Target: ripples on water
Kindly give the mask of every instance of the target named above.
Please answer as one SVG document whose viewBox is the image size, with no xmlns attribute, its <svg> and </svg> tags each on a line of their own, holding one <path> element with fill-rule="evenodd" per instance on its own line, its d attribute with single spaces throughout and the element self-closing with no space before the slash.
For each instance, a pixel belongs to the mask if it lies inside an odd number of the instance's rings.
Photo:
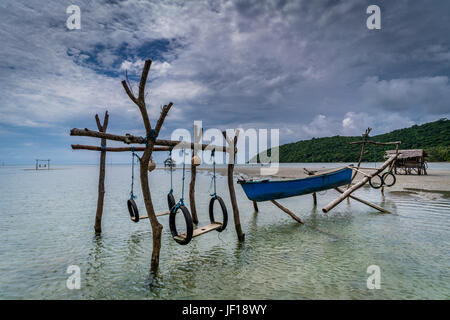
<svg viewBox="0 0 450 320">
<path fill-rule="evenodd" d="M 224 176 L 218 179 L 218 192 L 225 200 L 230 216 L 229 227 L 222 233 L 212 232 L 195 239 L 187 246 L 180 246 L 171 239 L 167 216 L 159 218 L 164 227 L 163 234 L 160 270 L 156 278 L 151 279 L 148 272 L 152 244 L 151 231 L 147 219 L 136 224 L 129 220 L 126 205 L 130 184 L 130 168 L 126 166 L 107 166 L 106 191 L 102 236 L 94 236 L 93 227 L 97 197 L 98 168 L 94 166 L 80 166 L 63 170 L 41 171 L 24 171 L 18 168 L 0 168 L 0 298 L 75 299 L 366 299 L 450 298 L 450 238 L 450 199 L 429 200 L 415 195 L 387 192 L 385 198 L 378 192 L 365 187 L 357 193 L 362 197 L 383 205 L 394 213 L 390 215 L 382 215 L 365 206 L 353 201 L 349 204 L 345 201 L 327 215 L 319 209 L 337 196 L 331 191 L 318 195 L 319 205 L 315 210 L 309 195 L 279 201 L 304 219 L 309 226 L 300 225 L 269 203 L 259 203 L 260 213 L 254 213 L 252 203 L 246 199 L 241 187 L 235 186 L 246 240 L 242 245 L 237 242 L 233 223 L 231 207 Z M 151 176 L 152 197 L 157 211 L 166 210 L 166 195 L 169 188 L 169 173 L 163 170 L 155 170 Z M 210 177 L 209 173 L 201 173 L 197 179 L 196 199 L 200 222 L 206 225 L 209 221 L 208 212 Z M 79 265 L 82 271 L 81 290 L 67 290 L 66 284 L 68 265 Z M 368 290 L 366 286 L 368 265 L 379 265 L 381 269 L 381 290 Z M 180 171 L 175 174 L 175 193 L 180 196 Z M 137 202 L 142 214 L 145 212 L 139 188 Z"/>
</svg>

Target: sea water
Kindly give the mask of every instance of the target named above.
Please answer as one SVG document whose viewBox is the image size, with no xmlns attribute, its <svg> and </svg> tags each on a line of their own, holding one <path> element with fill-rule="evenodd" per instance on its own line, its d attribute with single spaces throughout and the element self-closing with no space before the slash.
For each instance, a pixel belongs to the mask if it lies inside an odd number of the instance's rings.
<svg viewBox="0 0 450 320">
<path fill-rule="evenodd" d="M 450 299 L 450 199 L 423 197 L 417 194 L 382 192 L 365 187 L 357 191 L 359 196 L 387 208 L 393 214 L 382 214 L 353 200 L 343 202 L 327 214 L 320 210 L 338 195 L 334 190 L 318 193 L 318 206 L 314 207 L 311 195 L 279 200 L 307 223 L 302 226 L 270 203 L 259 203 L 259 212 L 255 214 L 252 202 L 248 200 L 239 185 L 235 185 L 245 243 L 238 243 L 234 228 L 233 217 L 225 176 L 218 176 L 217 193 L 225 200 L 229 215 L 228 229 L 220 233 L 214 231 L 194 239 L 188 246 L 180 246 L 171 238 L 167 215 L 158 219 L 164 227 L 159 272 L 154 278 L 149 275 L 149 268 L 152 245 L 152 235 L 148 219 L 135 223 L 130 220 L 126 205 L 130 192 L 131 178 L 130 165 L 106 165 L 106 191 L 103 218 L 103 234 L 96 236 L 93 229 L 97 198 L 98 166 L 58 166 L 51 170 L 24 170 L 20 167 L 0 167 L 0 299 L 377 299 Z M 169 170 L 152 171 L 149 182 L 156 211 L 167 211 L 167 193 L 170 188 Z M 209 223 L 208 207 L 211 191 L 211 173 L 201 170 L 197 177 L 196 204 L 201 226 Z M 380 289 L 367 289 L 368 267 L 375 265 L 380 269 Z M 80 268 L 80 289 L 71 289 L 67 284 L 69 265 Z M 142 215 L 146 215 L 139 181 L 135 181 L 136 202 Z M 181 197 L 181 169 L 174 172 L 174 192 L 177 199 Z M 188 206 L 188 171 L 184 197 Z M 450 170 L 447 164 L 438 168 Z M 222 218 L 217 208 L 216 219 Z"/>
</svg>

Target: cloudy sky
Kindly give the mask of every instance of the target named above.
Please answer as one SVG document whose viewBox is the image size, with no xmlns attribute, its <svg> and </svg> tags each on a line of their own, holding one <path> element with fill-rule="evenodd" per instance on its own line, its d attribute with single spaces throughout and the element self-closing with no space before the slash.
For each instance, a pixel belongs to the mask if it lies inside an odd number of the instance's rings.
<svg viewBox="0 0 450 320">
<path fill-rule="evenodd" d="M 61 1 L 1 0 L 0 5 L 0 162 L 32 164 L 35 158 L 51 158 L 56 163 L 97 163 L 98 153 L 85 151 L 71 151 L 70 143 L 98 144 L 97 139 L 69 136 L 69 129 L 75 127 L 96 129 L 94 114 L 110 110 L 109 132 L 120 134 L 143 134 L 143 125 L 137 108 L 127 97 L 120 83 L 127 69 L 131 81 L 136 80 L 145 59 L 153 59 L 148 86 L 148 107 L 154 124 L 161 106 L 173 100 L 174 104 L 161 134 L 166 139 L 176 127 L 191 129 L 194 120 L 203 120 L 204 128 L 279 128 L 281 143 L 332 135 L 359 135 L 370 125 L 374 134 L 448 117 L 450 113 L 450 4 L 449 0 L 417 1 L 349 0 L 195 1 L 109 1 L 79 0 Z M 371 3 L 381 7 L 381 30 L 368 30 L 366 9 Z M 79 5 L 81 12 L 81 30 L 69 30 L 66 25 L 68 5 Z M 118 162 L 128 160 L 128 155 L 114 155 L 109 158 Z"/>
</svg>

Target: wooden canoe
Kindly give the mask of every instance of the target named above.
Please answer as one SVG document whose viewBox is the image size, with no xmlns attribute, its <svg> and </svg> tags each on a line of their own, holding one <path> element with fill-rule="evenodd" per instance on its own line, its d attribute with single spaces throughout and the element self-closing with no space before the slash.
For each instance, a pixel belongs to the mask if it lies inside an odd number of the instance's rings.
<svg viewBox="0 0 450 320">
<path fill-rule="evenodd" d="M 251 181 L 239 180 L 238 182 L 242 187 L 249 200 L 260 202 L 263 201 L 275 200 L 312 193 L 335 188 L 340 186 L 349 184 L 351 182 L 352 172 L 351 168 L 343 168 L 334 171 L 312 176 L 299 179 L 290 180 L 272 181 L 267 180 L 259 181 Z"/>
</svg>

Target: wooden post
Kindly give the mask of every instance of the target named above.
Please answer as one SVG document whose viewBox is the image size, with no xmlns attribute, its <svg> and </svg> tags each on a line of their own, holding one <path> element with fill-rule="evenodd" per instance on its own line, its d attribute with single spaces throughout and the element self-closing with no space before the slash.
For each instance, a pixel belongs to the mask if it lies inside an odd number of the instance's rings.
<svg viewBox="0 0 450 320">
<path fill-rule="evenodd" d="M 238 238 L 241 242 L 245 240 L 245 235 L 242 230 L 237 202 L 235 193 L 233 176 L 234 166 L 236 155 L 236 146 L 239 133 L 237 130 L 233 141 L 229 138 L 228 138 L 224 130 L 222 133 L 228 145 L 228 158 L 229 162 L 227 168 L 228 188 L 229 186 L 230 199 L 232 204 L 233 212 L 235 227 Z"/>
<path fill-rule="evenodd" d="M 362 136 L 363 140 L 361 142 L 362 144 L 360 153 L 360 157 L 358 161 L 357 168 L 358 169 L 359 169 L 364 155 L 365 147 L 366 142 L 369 135 L 372 129 L 371 127 L 367 128 L 365 132 Z M 355 171 L 352 176 L 350 183 L 347 185 L 347 189 L 349 189 L 351 185 L 352 181 L 353 181 L 357 174 L 357 172 Z M 347 199 L 349 199 L 348 197 Z"/>
<path fill-rule="evenodd" d="M 302 224 L 304 224 L 304 221 L 302 220 L 291 211 L 283 206 L 281 204 L 274 200 L 270 200 L 271 202 L 283 211 L 292 217 L 293 219 Z"/>
<path fill-rule="evenodd" d="M 317 205 L 317 197 L 316 192 L 314 192 L 312 193 L 313 199 L 313 203 L 315 208 Z M 305 168 L 303 168 L 304 172 L 308 174 L 309 175 L 316 175 L 314 174 L 318 171 L 311 171 Z"/>
<path fill-rule="evenodd" d="M 313 202 L 315 208 L 317 205 L 317 199 L 316 192 L 314 192 L 313 195 Z"/>
<path fill-rule="evenodd" d="M 105 177 L 105 172 L 106 150 L 106 139 L 102 137 L 101 142 L 101 149 L 102 149 L 100 157 L 99 181 L 98 188 L 98 197 L 96 214 L 94 228 L 96 233 L 101 233 L 101 228 L 103 209 L 105 189 L 104 183 Z M 109 116 L 107 110 L 105 113 L 103 124 L 101 124 L 97 113 L 95 116 L 95 118 L 97 125 L 99 132 L 106 132 Z"/>
<path fill-rule="evenodd" d="M 148 181 L 148 166 L 157 137 L 165 119 L 173 103 L 171 102 L 163 107 L 161 113 L 154 130 L 152 130 L 145 102 L 145 87 L 152 60 L 146 60 L 144 66 L 141 76 L 139 87 L 138 97 L 137 98 L 128 86 L 127 81 L 123 80 L 122 84 L 128 96 L 139 108 L 144 124 L 146 132 L 145 145 L 145 150 L 140 160 L 140 176 L 142 192 L 147 213 L 152 229 L 153 244 L 151 262 L 150 272 L 155 274 L 159 266 L 159 260 L 161 245 L 162 230 L 163 226 L 158 222 L 152 202 L 151 197 L 150 189 Z M 140 139 L 138 143 L 142 143 L 142 139 Z"/>
<path fill-rule="evenodd" d="M 189 190 L 190 209 L 194 225 L 199 223 L 197 212 L 196 210 L 195 197 L 195 190 L 196 174 L 196 170 L 197 166 L 193 164 L 191 160 L 191 178 Z M 192 157 L 194 157 L 198 155 L 198 148 L 196 144 L 200 142 L 202 134 L 202 132 L 195 124 L 194 126 L 194 147 L 192 153 Z"/>
<path fill-rule="evenodd" d="M 253 201 L 253 205 L 255 212 L 259 212 L 259 210 L 258 205 L 256 201 Z"/>
<path fill-rule="evenodd" d="M 397 158 L 398 154 L 395 154 L 388 159 L 377 171 L 375 171 L 367 176 L 365 176 L 362 180 L 346 190 L 342 195 L 333 201 L 328 204 L 327 206 L 322 209 L 322 211 L 326 213 L 332 209 L 346 198 L 349 197 L 350 194 L 358 189 L 368 182 L 370 178 L 381 172 L 393 162 Z"/>
</svg>

